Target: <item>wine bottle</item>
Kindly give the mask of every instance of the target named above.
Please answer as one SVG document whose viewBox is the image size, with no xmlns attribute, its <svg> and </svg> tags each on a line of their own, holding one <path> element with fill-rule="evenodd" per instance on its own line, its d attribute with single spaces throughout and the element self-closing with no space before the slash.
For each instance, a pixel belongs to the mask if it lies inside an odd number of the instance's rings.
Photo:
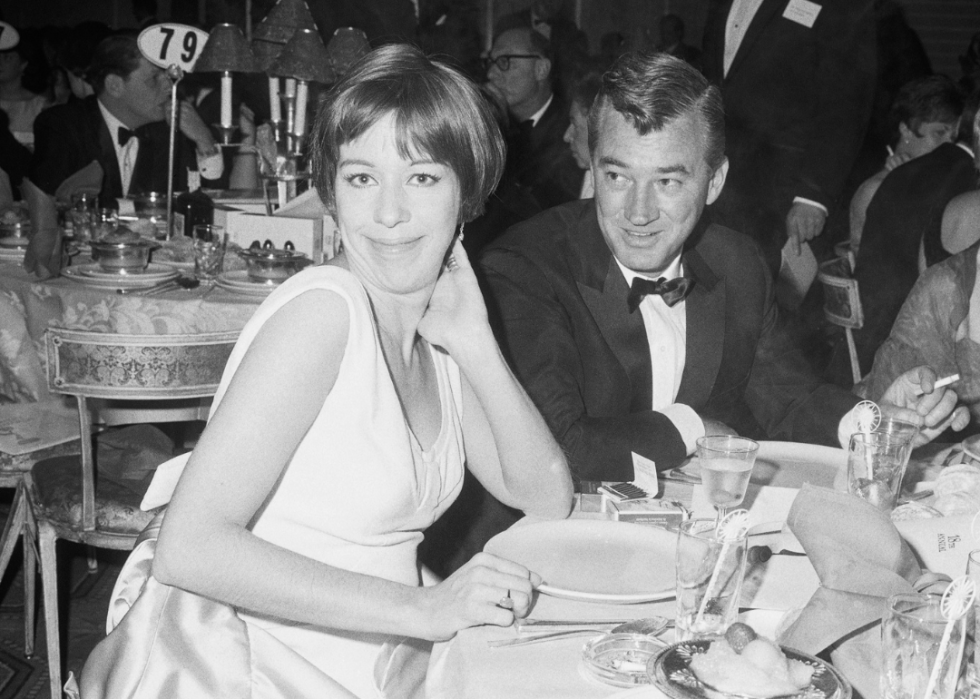
<svg viewBox="0 0 980 699">
<path fill-rule="evenodd" d="M 210 197 L 201 190 L 200 185 L 201 181 L 199 171 L 188 169 L 188 191 L 182 193 L 176 197 L 174 204 L 174 236 L 192 236 L 194 225 L 213 224 L 214 204 Z"/>
</svg>

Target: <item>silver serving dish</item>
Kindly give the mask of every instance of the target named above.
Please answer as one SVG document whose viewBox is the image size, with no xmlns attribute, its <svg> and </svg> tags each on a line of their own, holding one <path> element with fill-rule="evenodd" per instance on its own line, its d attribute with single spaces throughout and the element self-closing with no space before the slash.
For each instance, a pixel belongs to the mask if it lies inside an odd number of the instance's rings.
<svg viewBox="0 0 980 699">
<path fill-rule="evenodd" d="M 92 257 L 106 273 L 131 274 L 140 272 L 148 266 L 150 251 L 156 247 L 153 243 L 142 239 L 117 241 L 105 240 L 91 242 Z"/>
<path fill-rule="evenodd" d="M 264 244 L 254 241 L 248 249 L 239 251 L 238 254 L 246 263 L 247 274 L 250 281 L 265 284 L 278 284 L 313 262 L 304 254 L 296 251 L 292 243 L 287 241 L 283 249 L 275 248 L 270 240 L 266 240 Z"/>
<path fill-rule="evenodd" d="M 30 237 L 31 229 L 31 225 L 30 221 L 26 220 L 0 224 L 0 247 L 26 247 Z"/>
</svg>

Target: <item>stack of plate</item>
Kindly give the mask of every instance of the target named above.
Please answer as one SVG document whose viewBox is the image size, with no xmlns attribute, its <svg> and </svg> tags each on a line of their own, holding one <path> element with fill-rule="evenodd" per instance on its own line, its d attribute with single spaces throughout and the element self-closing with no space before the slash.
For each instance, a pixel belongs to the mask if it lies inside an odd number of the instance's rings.
<svg viewBox="0 0 980 699">
<path fill-rule="evenodd" d="M 101 289 L 136 289 L 152 287 L 179 276 L 179 272 L 173 268 L 165 265 L 152 263 L 140 272 L 132 272 L 125 274 L 104 271 L 99 264 L 86 264 L 66 267 L 63 272 L 64 276 L 80 284 Z"/>
<path fill-rule="evenodd" d="M 0 263 L 9 263 L 20 264 L 23 260 L 28 243 L 29 238 L 21 236 L 7 236 L 0 239 Z"/>
<path fill-rule="evenodd" d="M 265 297 L 279 285 L 279 284 L 255 282 L 250 279 L 246 270 L 236 270 L 221 273 L 218 277 L 216 282 L 218 286 L 231 292 L 246 295 L 260 297 Z"/>
</svg>

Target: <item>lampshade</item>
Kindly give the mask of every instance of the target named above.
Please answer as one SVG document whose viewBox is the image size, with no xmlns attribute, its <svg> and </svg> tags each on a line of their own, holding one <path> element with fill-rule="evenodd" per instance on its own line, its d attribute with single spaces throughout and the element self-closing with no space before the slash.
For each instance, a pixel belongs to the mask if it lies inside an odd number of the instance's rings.
<svg viewBox="0 0 980 699">
<path fill-rule="evenodd" d="M 370 52 L 371 48 L 366 35 L 362 30 L 350 27 L 337 28 L 327 45 L 327 49 L 333 69 L 338 76 L 344 75 L 353 63 L 363 56 Z"/>
<path fill-rule="evenodd" d="M 261 70 L 267 71 L 292 36 L 300 29 L 310 29 L 316 31 L 317 27 L 307 4 L 302 0 L 278 0 L 265 18 L 253 30 L 253 41 L 252 46 L 256 60 Z"/>
<path fill-rule="evenodd" d="M 318 33 L 307 28 L 296 31 L 267 72 L 271 75 L 295 78 L 300 80 L 330 83 L 335 80 L 335 74 L 331 67 L 330 57 Z"/>
<path fill-rule="evenodd" d="M 259 72 L 256 62 L 248 43 L 239 27 L 232 24 L 223 23 L 217 25 L 213 28 L 197 62 L 195 66 L 195 72 Z"/>
</svg>

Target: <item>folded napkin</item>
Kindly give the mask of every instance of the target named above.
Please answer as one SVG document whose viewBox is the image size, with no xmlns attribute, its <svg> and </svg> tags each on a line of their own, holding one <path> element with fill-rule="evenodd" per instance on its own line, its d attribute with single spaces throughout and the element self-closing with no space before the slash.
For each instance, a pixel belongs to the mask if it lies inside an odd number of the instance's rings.
<svg viewBox="0 0 980 699">
<path fill-rule="evenodd" d="M 93 160 L 92 162 L 67 178 L 62 183 L 55 191 L 55 199 L 60 202 L 71 202 L 72 195 L 84 193 L 96 195 L 101 192 L 104 175 L 104 171 L 98 161 Z"/>
<path fill-rule="evenodd" d="M 55 198 L 42 190 L 27 178 L 23 178 L 21 189 L 22 195 L 28 207 L 31 224 L 31 235 L 24 257 L 23 268 L 43 279 L 59 276 L 62 264 L 62 234 L 58 222 Z"/>
<path fill-rule="evenodd" d="M 885 612 L 888 597 L 894 594 L 915 592 L 914 585 L 923 573 L 914 555 L 890 520 L 889 515 L 856 496 L 804 484 L 790 511 L 787 523 L 804 548 L 820 580 L 820 586 L 797 618 L 780 637 L 781 644 L 815 655 L 832 647 L 832 656 L 847 677 L 866 699 L 876 698 L 880 658 L 880 631 L 878 627 Z"/>
</svg>

